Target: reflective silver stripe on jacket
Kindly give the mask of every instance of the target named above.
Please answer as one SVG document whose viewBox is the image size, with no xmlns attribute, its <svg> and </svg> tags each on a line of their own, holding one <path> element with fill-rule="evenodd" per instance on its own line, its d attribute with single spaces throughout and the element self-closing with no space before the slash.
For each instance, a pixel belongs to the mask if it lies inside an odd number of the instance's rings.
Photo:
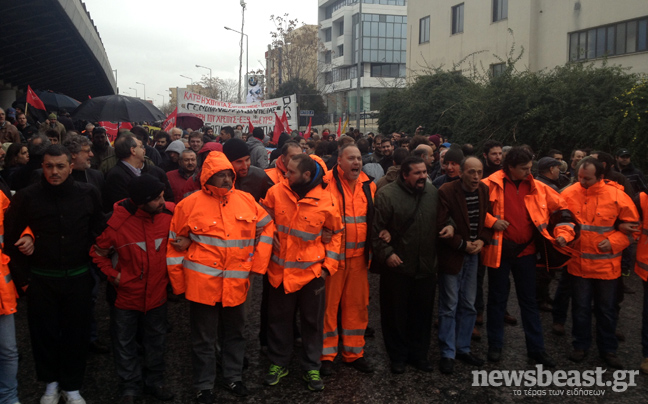
<svg viewBox="0 0 648 404">
<path fill-rule="evenodd" d="M 365 217 L 367 216 L 354 216 L 356 217 L 350 216 L 345 216 L 344 219 L 345 223 L 366 223 L 367 218 Z"/>
<path fill-rule="evenodd" d="M 185 259 L 183 262 L 183 266 L 188 269 L 216 277 L 228 278 L 243 279 L 247 279 L 249 276 L 249 271 L 223 270 L 204 265 L 190 261 Z"/>
<path fill-rule="evenodd" d="M 224 240 L 219 238 L 211 237 L 204 235 L 197 235 L 190 232 L 190 238 L 194 241 L 204 244 L 218 247 L 227 248 L 233 247 L 242 248 L 248 247 L 254 245 L 254 239 L 232 239 Z"/>
<path fill-rule="evenodd" d="M 286 261 L 280 258 L 273 254 L 271 260 L 277 264 L 282 266 L 285 268 L 289 268 L 306 269 L 313 265 L 319 263 L 321 263 L 325 260 L 320 260 L 312 262 L 292 261 Z"/>
<path fill-rule="evenodd" d="M 321 231 L 317 233 L 311 233 L 304 231 L 293 229 L 289 229 L 288 227 L 281 225 L 277 225 L 277 231 L 302 239 L 304 241 L 313 241 L 317 239 L 322 233 Z"/>
<path fill-rule="evenodd" d="M 182 262 L 184 258 L 183 256 L 178 256 L 180 257 L 167 257 L 166 262 L 167 265 L 175 265 L 182 264 Z"/>
<path fill-rule="evenodd" d="M 581 254 L 581 258 L 594 260 L 599 260 L 616 258 L 621 256 L 622 254 L 620 251 L 619 253 L 613 254 L 597 254 L 583 253 Z"/>
<path fill-rule="evenodd" d="M 614 226 L 603 226 L 585 225 L 581 225 L 581 230 L 583 231 L 587 231 L 594 232 L 599 234 L 603 234 L 614 230 Z"/>
</svg>

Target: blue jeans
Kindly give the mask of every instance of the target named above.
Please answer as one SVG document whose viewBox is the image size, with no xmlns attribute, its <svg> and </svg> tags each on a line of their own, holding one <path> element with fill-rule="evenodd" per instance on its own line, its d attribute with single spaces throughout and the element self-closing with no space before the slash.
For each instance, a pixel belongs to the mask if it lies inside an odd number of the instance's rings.
<svg viewBox="0 0 648 404">
<path fill-rule="evenodd" d="M 574 349 L 588 351 L 591 345 L 592 299 L 594 303 L 594 313 L 596 317 L 597 346 L 601 354 L 608 353 L 616 353 L 618 346 L 618 342 L 615 334 L 618 316 L 615 306 L 617 289 L 619 279 L 608 280 L 604 279 L 592 279 L 573 276 L 573 289 L 572 312 L 573 324 L 572 333 Z"/>
<path fill-rule="evenodd" d="M 563 326 L 566 322 L 569 305 L 570 300 L 572 296 L 573 284 L 573 275 L 568 273 L 567 267 L 564 267 L 561 274 L 554 298 L 552 313 L 553 323 L 562 324 Z"/>
<path fill-rule="evenodd" d="M 643 283 L 644 297 L 643 305 L 642 324 L 642 339 L 643 357 L 648 359 L 648 282 L 644 281 Z"/>
<path fill-rule="evenodd" d="M 465 255 L 462 267 L 458 274 L 439 273 L 439 325 L 438 338 L 442 357 L 455 358 L 456 351 L 461 354 L 470 352 L 471 337 L 477 313 L 474 305 L 477 287 L 477 275 L 478 255 Z"/>
<path fill-rule="evenodd" d="M 487 315 L 487 331 L 489 348 L 501 349 L 503 345 L 504 329 L 504 319 L 510 288 L 509 272 L 513 274 L 517 296 L 520 308 L 522 323 L 525 335 L 527 350 L 528 354 L 545 352 L 541 322 L 536 299 L 536 270 L 535 266 L 536 260 L 535 253 L 521 257 L 509 258 L 502 257 L 500 268 L 488 268 L 489 285 Z"/>
<path fill-rule="evenodd" d="M 13 404 L 18 402 L 17 380 L 18 362 L 18 351 L 16 342 L 14 314 L 8 315 L 0 315 L 0 404 Z"/>
</svg>

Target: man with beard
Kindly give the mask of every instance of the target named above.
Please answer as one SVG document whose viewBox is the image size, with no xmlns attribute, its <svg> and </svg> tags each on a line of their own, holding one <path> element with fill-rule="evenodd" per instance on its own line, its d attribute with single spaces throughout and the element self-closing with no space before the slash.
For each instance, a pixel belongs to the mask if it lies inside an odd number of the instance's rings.
<svg viewBox="0 0 648 404">
<path fill-rule="evenodd" d="M 250 193 L 258 203 L 260 199 L 265 198 L 267 192 L 274 184 L 265 171 L 257 167 L 251 165 L 250 153 L 245 141 L 234 138 L 223 145 L 223 151 L 232 165 L 236 174 L 235 188 Z"/>
<path fill-rule="evenodd" d="M 265 385 L 275 386 L 287 374 L 293 343 L 293 319 L 295 311 L 299 309 L 303 352 L 301 358 L 301 367 L 304 372 L 303 377 L 311 391 L 320 391 L 325 388 L 320 376 L 320 357 L 323 347 L 323 322 L 325 303 L 325 277 L 335 274 L 344 256 L 342 246 L 342 219 L 334 197 L 326 188 L 328 184 L 322 180 L 326 171 L 323 161 L 302 153 L 298 144 L 299 152 L 290 159 L 286 168 L 286 181 L 282 181 L 271 188 L 261 203 L 275 220 L 277 230 L 274 237 L 272 256 L 268 271 L 270 286 L 268 295 L 268 355 L 271 365 L 265 379 Z M 330 243 L 322 243 L 322 232 L 325 227 L 333 232 Z"/>
<path fill-rule="evenodd" d="M 616 165 L 617 171 L 621 172 L 630 182 L 632 184 L 635 194 L 639 194 L 640 192 L 644 192 L 648 190 L 648 186 L 645 178 L 642 172 L 631 163 L 631 154 L 628 149 L 622 148 L 616 152 Z"/>
<path fill-rule="evenodd" d="M 301 147 L 298 143 L 294 142 L 286 142 L 282 147 L 281 151 L 281 155 L 276 159 L 275 167 L 266 169 L 265 172 L 270 178 L 274 184 L 278 184 L 284 180 L 287 169 L 287 165 L 293 156 L 303 153 Z"/>
<path fill-rule="evenodd" d="M 171 142 L 171 137 L 166 131 L 160 130 L 155 134 L 154 138 L 155 142 L 154 147 L 160 154 L 164 161 L 164 153 Z"/>
<path fill-rule="evenodd" d="M 23 113 L 18 113 L 16 116 L 16 127 L 21 134 L 24 140 L 29 141 L 30 138 L 38 132 L 37 128 L 29 124 L 26 115 Z"/>
<path fill-rule="evenodd" d="M 176 202 L 180 202 L 184 197 L 183 190 L 188 179 L 195 173 L 197 166 L 197 155 L 192 149 L 186 149 L 181 152 L 179 160 L 179 167 L 177 170 L 173 170 L 166 173 L 168 179 L 173 193 L 174 199 Z"/>
<path fill-rule="evenodd" d="M 382 139 L 380 148 L 382 155 L 382 157 L 379 163 L 383 169 L 386 174 L 389 168 L 393 165 L 393 156 L 394 146 L 392 141 L 388 136 Z"/>
<path fill-rule="evenodd" d="M 101 127 L 95 127 L 92 132 L 92 150 L 93 156 L 91 159 L 91 168 L 95 169 L 99 169 L 103 160 L 114 155 L 114 149 L 110 145 L 105 128 Z"/>
<path fill-rule="evenodd" d="M 403 160 L 397 180 L 380 189 L 375 198 L 375 213 L 372 231 L 373 258 L 381 267 L 380 288 L 380 304 L 382 328 L 386 349 L 391 362 L 391 371 L 397 375 L 405 372 L 407 363 L 424 372 L 430 372 L 433 368 L 427 357 L 431 338 L 433 307 L 437 273 L 436 237 L 448 238 L 454 235 L 453 227 L 437 222 L 438 190 L 428 182 L 425 163 L 421 158 L 412 156 Z M 380 234 L 386 230 L 391 237 L 385 237 Z"/>
<path fill-rule="evenodd" d="M 503 146 L 501 142 L 494 140 L 489 140 L 484 143 L 483 150 L 482 161 L 484 168 L 483 178 L 486 178 L 495 172 L 502 168 L 502 148 Z"/>
</svg>

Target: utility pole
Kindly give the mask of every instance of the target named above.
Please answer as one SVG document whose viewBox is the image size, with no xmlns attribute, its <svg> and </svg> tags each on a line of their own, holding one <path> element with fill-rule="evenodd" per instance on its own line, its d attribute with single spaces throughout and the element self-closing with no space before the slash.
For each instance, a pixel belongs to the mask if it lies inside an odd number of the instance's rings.
<svg viewBox="0 0 648 404">
<path fill-rule="evenodd" d="M 357 61 L 357 74 L 356 81 L 357 79 L 356 98 L 356 111 L 357 123 L 356 128 L 359 129 L 360 127 L 360 115 L 361 93 L 361 88 L 360 84 L 361 80 L 362 54 L 362 42 L 363 37 L 362 26 L 363 25 L 362 18 L 362 6 L 363 0 L 359 0 L 359 11 L 358 15 L 359 19 L 358 24 L 358 38 Z"/>
<path fill-rule="evenodd" d="M 244 20 L 245 10 L 246 4 L 244 0 L 241 0 L 240 4 L 242 8 L 242 24 L 241 31 L 240 46 L 239 69 L 239 74 L 238 97 L 238 103 L 241 103 L 242 79 L 242 56 L 243 52 L 244 24 Z"/>
</svg>

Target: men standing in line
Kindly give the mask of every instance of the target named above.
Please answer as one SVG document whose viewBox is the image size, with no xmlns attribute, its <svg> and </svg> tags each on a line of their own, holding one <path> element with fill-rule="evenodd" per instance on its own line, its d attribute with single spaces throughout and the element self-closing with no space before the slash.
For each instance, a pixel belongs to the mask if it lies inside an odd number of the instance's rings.
<svg viewBox="0 0 648 404">
<path fill-rule="evenodd" d="M 19 273 L 14 277 L 19 287 L 28 284 L 28 317 L 34 358 L 38 379 L 47 383 L 47 388 L 40 402 L 44 404 L 57 403 L 63 394 L 68 403 L 84 404 L 85 400 L 80 396 L 79 391 L 82 386 L 90 331 L 91 293 L 94 282 L 91 276 L 88 253 L 95 237 L 102 231 L 104 222 L 99 193 L 93 186 L 75 181 L 71 176 L 71 155 L 63 145 L 52 145 L 45 152 L 43 163 L 43 178 L 41 182 L 30 186 L 16 193 L 6 217 L 6 250 L 15 262 L 25 273 Z M 23 232 L 28 226 L 34 236 Z M 32 276 L 28 281 L 27 272 Z"/>
<path fill-rule="evenodd" d="M 618 183 L 603 180 L 604 167 L 597 159 L 587 158 L 580 166 L 578 174 L 579 182 L 566 189 L 562 194 L 581 226 L 581 235 L 572 248 L 581 253 L 569 261 L 567 268 L 572 278 L 573 310 L 573 352 L 568 358 L 575 362 L 581 362 L 585 357 L 590 347 L 592 338 L 591 333 L 592 300 L 596 317 L 597 343 L 599 354 L 609 367 L 623 370 L 623 365 L 616 355 L 618 343 L 615 333 L 618 317 L 615 305 L 619 279 L 621 275 L 621 252 L 630 245 L 632 237 L 624 234 L 637 229 L 639 218 L 636 206 Z"/>
<path fill-rule="evenodd" d="M 560 244 L 571 241 L 574 237 L 574 229 L 566 224 L 555 227 L 552 235 L 547 230 L 550 214 L 567 208 L 566 204 L 560 195 L 531 176 L 532 154 L 522 147 L 513 147 L 507 154 L 504 160 L 504 168 L 483 180 L 489 188 L 492 216 L 487 217 L 486 226 L 495 230 L 493 240 L 483 249 L 482 258 L 484 265 L 488 267 L 489 290 L 487 311 L 488 351 L 488 361 L 499 362 L 504 341 L 504 320 L 510 287 L 509 274 L 513 274 L 525 334 L 528 357 L 547 367 L 554 367 L 555 363 L 545 350 L 541 323 L 536 298 L 536 254 L 535 244 L 536 230 L 540 230 L 540 236 Z"/>
<path fill-rule="evenodd" d="M 201 190 L 189 195 L 176 206 L 171 224 L 167 254 L 167 263 L 174 294 L 184 294 L 190 302 L 190 320 L 192 353 L 193 385 L 197 392 L 196 400 L 200 403 L 210 404 L 214 402 L 213 388 L 216 375 L 216 342 L 218 335 L 218 326 L 222 327 L 222 374 L 224 387 L 237 396 L 247 396 L 249 392 L 242 380 L 245 346 L 245 313 L 244 306 L 250 282 L 249 277 L 251 272 L 262 274 L 266 272 L 270 256 L 274 226 L 270 217 L 250 194 L 234 189 L 235 174 L 232 166 L 223 153 L 213 151 L 207 157 L 201 169 Z"/>
<path fill-rule="evenodd" d="M 287 374 L 293 343 L 293 320 L 295 311 L 299 309 L 303 351 L 301 362 L 303 377 L 311 391 L 320 391 L 325 388 L 320 376 L 320 358 L 323 347 L 323 321 L 325 305 L 325 276 L 334 275 L 344 258 L 341 243 L 343 226 L 336 200 L 327 188 L 329 184 L 322 180 L 326 171 L 324 163 L 304 154 L 297 143 L 299 152 L 288 161 L 286 169 L 287 181 L 282 181 L 271 188 L 261 203 L 275 220 L 277 230 L 273 242 L 272 256 L 268 271 L 270 286 L 268 293 L 268 355 L 271 365 L 265 380 L 266 385 L 275 385 Z M 334 233 L 329 244 L 322 243 L 322 232 L 325 227 Z"/>
<path fill-rule="evenodd" d="M 114 359 L 120 383 L 123 404 L 132 404 L 137 396 L 141 396 L 143 383 L 145 392 L 162 401 L 170 401 L 174 396 L 164 387 L 164 356 L 167 327 L 167 308 L 166 303 L 168 279 L 166 268 L 167 239 L 174 206 L 172 202 L 165 202 L 163 196 L 165 185 L 154 177 L 145 174 L 132 180 L 128 185 L 129 198 L 123 200 L 116 206 L 105 230 L 97 239 L 91 251 L 94 261 L 115 287 L 117 296 L 112 313 Z M 107 252 L 110 250 L 117 255 L 116 267 Z M 141 343 L 144 359 L 139 358 L 138 350 Z M 141 342 L 137 342 L 137 334 L 142 335 Z"/>
<path fill-rule="evenodd" d="M 474 306 L 477 286 L 477 274 L 479 253 L 484 245 L 491 239 L 492 231 L 484 226 L 486 216 L 489 209 L 489 189 L 481 180 L 483 175 L 483 165 L 477 157 L 467 157 L 460 166 L 461 180 L 444 184 L 439 190 L 440 201 L 437 220 L 442 224 L 452 218 L 456 226 L 456 230 L 452 238 L 442 240 L 438 255 L 440 271 L 439 276 L 439 343 L 441 351 L 440 372 L 447 374 L 453 373 L 455 358 L 470 365 L 480 366 L 485 362 L 471 353 L 470 347 L 471 337 L 477 313 Z"/>
<path fill-rule="evenodd" d="M 398 374 L 404 373 L 406 362 L 425 373 L 434 369 L 428 359 L 428 353 L 431 337 L 432 319 L 437 267 L 436 244 L 437 235 L 441 237 L 450 237 L 454 234 L 451 226 L 442 227 L 437 221 L 438 192 L 434 186 L 427 182 L 427 173 L 424 161 L 418 157 L 408 157 L 403 162 L 397 180 L 385 186 L 376 194 L 374 223 L 371 234 L 374 258 L 381 267 L 380 288 L 380 301 L 382 328 L 386 349 L 390 359 L 392 372 Z M 391 237 L 381 237 L 381 232 L 386 230 Z"/>
<path fill-rule="evenodd" d="M 340 263 L 339 270 L 326 279 L 326 307 L 324 323 L 324 346 L 321 358 L 321 373 L 325 376 L 332 374 L 333 361 L 337 357 L 340 334 L 342 341 L 342 362 L 361 372 L 370 373 L 374 370 L 364 357 L 365 332 L 368 322 L 369 287 L 367 272 L 371 239 L 370 232 L 374 212 L 373 201 L 376 185 L 362 170 L 362 155 L 355 144 L 346 144 L 340 149 L 337 164 L 326 176 L 331 192 L 337 200 L 337 205 L 344 220 L 345 226 L 342 242 L 345 253 L 344 261 Z M 342 329 L 338 329 L 338 311 L 340 315 Z"/>
</svg>

